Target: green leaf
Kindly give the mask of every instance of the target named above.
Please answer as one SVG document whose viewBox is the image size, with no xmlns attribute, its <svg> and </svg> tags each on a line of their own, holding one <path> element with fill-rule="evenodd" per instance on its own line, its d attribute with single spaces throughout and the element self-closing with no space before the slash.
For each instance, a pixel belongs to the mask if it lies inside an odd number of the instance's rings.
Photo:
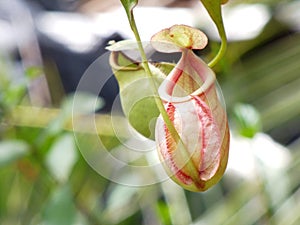
<svg viewBox="0 0 300 225">
<path fill-rule="evenodd" d="M 68 98 L 66 100 L 63 104 L 63 109 L 67 112 L 71 112 L 74 114 L 80 114 L 93 113 L 99 109 L 103 107 L 104 103 L 103 99 L 102 99 L 98 96 L 90 93 L 84 92 L 78 92 L 78 91 L 73 95 L 75 96 L 71 96 Z"/>
<path fill-rule="evenodd" d="M 93 113 L 99 109 L 104 105 L 104 101 L 96 95 L 90 93 L 77 91 L 73 96 L 73 94 L 66 97 L 62 103 L 61 108 L 61 110 L 59 114 L 47 127 L 47 133 L 53 135 L 57 134 L 62 131 L 66 123 L 72 119 L 72 116 L 77 115 L 91 113 Z"/>
<path fill-rule="evenodd" d="M 49 200 L 43 212 L 43 223 L 41 224 L 50 225 L 67 225 L 74 224 L 76 220 L 77 214 L 77 212 L 73 201 L 73 197 L 69 186 L 62 186 L 57 189 L 53 194 Z"/>
<path fill-rule="evenodd" d="M 239 103 L 234 106 L 234 114 L 237 131 L 238 131 L 240 135 L 251 138 L 254 137 L 257 132 L 261 131 L 262 127 L 262 125 L 260 115 L 258 111 L 251 105 L 247 104 L 243 104 Z"/>
<path fill-rule="evenodd" d="M 29 147 L 27 143 L 19 140 L 10 140 L 8 141 L 4 141 L 0 142 L 0 167 L 1 167 L 13 162 L 26 155 L 29 153 Z"/>
<path fill-rule="evenodd" d="M 113 70 L 119 85 L 121 102 L 124 113 L 129 120 L 130 123 L 139 133 L 148 138 L 154 138 L 154 132 L 153 121 L 158 117 L 160 113 L 155 102 L 155 96 L 151 87 L 151 79 L 147 75 L 141 64 L 132 60 L 120 52 L 111 52 L 110 64 Z M 174 66 L 173 64 L 163 63 L 159 63 L 157 64 L 149 64 L 154 80 L 158 88 L 160 84 Z"/>
<path fill-rule="evenodd" d="M 138 0 L 120 0 L 122 4 L 125 9 L 127 15 L 130 23 L 131 24 L 132 19 L 133 21 L 132 11 L 134 7 L 138 4 Z"/>
<path fill-rule="evenodd" d="M 103 214 L 104 221 L 110 221 L 111 224 L 118 224 L 123 220 L 127 218 L 137 211 L 138 209 L 138 200 L 141 194 L 140 193 L 144 190 L 141 188 L 124 186 L 122 185 L 114 185 L 110 190 L 107 200 L 107 206 L 104 211 Z"/>
<path fill-rule="evenodd" d="M 43 72 L 42 68 L 35 66 L 31 66 L 27 68 L 26 67 L 25 74 L 29 79 L 33 79 L 38 77 L 39 76 L 43 74 Z"/>
<path fill-rule="evenodd" d="M 21 101 L 24 96 L 26 92 L 26 83 L 22 81 L 23 82 L 17 83 L 9 83 L 3 92 L 0 97 L 1 99 L 1 103 L 8 108 L 10 108 L 16 105 Z"/>
<path fill-rule="evenodd" d="M 172 224 L 169 210 L 170 210 L 168 206 L 165 202 L 161 201 L 159 201 L 156 204 L 156 208 L 157 214 L 158 214 L 160 219 L 163 223 L 161 224 Z"/>
<path fill-rule="evenodd" d="M 200 0 L 204 6 L 217 27 L 219 32 L 222 31 L 220 32 L 224 31 L 223 21 L 221 11 L 221 7 L 222 1 L 220 0 Z"/>
<path fill-rule="evenodd" d="M 71 172 L 73 167 L 76 162 L 78 157 L 77 156 L 76 146 L 75 145 L 73 136 L 70 134 L 66 134 L 62 136 L 53 144 L 46 158 L 46 165 L 48 168 L 50 173 L 55 177 L 57 181 L 64 182 L 67 180 Z"/>
</svg>

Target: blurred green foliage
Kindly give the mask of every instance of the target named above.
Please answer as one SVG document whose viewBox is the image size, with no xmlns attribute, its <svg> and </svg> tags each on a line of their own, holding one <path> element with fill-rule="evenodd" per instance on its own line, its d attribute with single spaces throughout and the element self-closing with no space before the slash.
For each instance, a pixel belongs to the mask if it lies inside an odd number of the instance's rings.
<svg viewBox="0 0 300 225">
<path fill-rule="evenodd" d="M 74 96 L 69 96 L 62 101 L 60 108 L 39 108 L 31 106 L 27 94 L 28 83 L 41 73 L 39 68 L 30 68 L 29 75 L 17 80 L 12 74 L 11 63 L 1 59 L 0 76 L 0 225 L 30 224 L 63 225 L 103 225 L 113 224 L 120 225 L 143 224 L 182 225 L 186 224 L 203 225 L 300 225 L 300 158 L 299 119 L 300 79 L 299 75 L 300 41 L 299 34 L 275 18 L 276 6 L 283 7 L 291 1 L 268 1 L 246 1 L 249 3 L 263 3 L 269 5 L 273 16 L 260 35 L 254 39 L 229 43 L 227 55 L 216 67 L 220 84 L 223 89 L 234 136 L 239 138 L 242 144 L 240 150 L 244 154 L 252 154 L 255 167 L 250 176 L 246 177 L 238 174 L 239 166 L 236 174 L 229 170 L 218 185 L 205 193 L 193 193 L 184 191 L 169 180 L 144 187 L 133 187 L 120 185 L 101 176 L 90 166 L 82 155 L 74 137 L 74 132 L 84 133 L 86 148 L 92 148 L 95 135 L 99 135 L 105 146 L 112 151 L 123 142 L 114 135 L 114 131 L 106 115 L 95 115 L 96 125 L 99 129 L 100 134 L 90 133 L 91 129 L 80 114 L 88 112 L 93 116 L 95 97 L 83 93 L 77 96 L 80 106 L 76 110 L 81 130 L 72 130 L 72 113 Z M 265 142 L 256 143 L 257 132 L 264 132 L 273 136 L 281 145 L 272 141 L 272 147 Z M 284 150 L 284 154 L 289 156 L 289 161 L 280 167 L 275 159 L 277 146 Z M 121 127 L 119 133 L 126 139 L 128 134 Z M 262 153 L 268 149 L 268 155 L 257 155 L 258 150 Z M 98 98 L 97 107 L 101 108 L 102 102 Z M 271 159 L 271 164 L 265 163 L 264 158 Z M 245 1 L 232 1 L 237 4 Z M 251 152 L 247 152 L 249 145 Z"/>
</svg>

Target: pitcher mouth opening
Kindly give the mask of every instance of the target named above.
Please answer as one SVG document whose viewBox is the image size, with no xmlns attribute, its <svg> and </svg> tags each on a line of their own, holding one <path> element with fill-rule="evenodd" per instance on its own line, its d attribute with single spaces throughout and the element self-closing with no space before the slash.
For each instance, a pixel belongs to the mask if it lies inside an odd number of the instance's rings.
<svg viewBox="0 0 300 225">
<path fill-rule="evenodd" d="M 216 77 L 213 71 L 199 58 L 195 55 L 191 57 L 187 57 L 188 54 L 195 54 L 190 52 L 183 52 L 182 58 L 178 65 L 174 68 L 168 76 L 161 84 L 158 90 L 159 95 L 162 100 L 166 102 L 171 102 L 176 103 L 185 102 L 191 100 L 195 96 L 205 95 L 214 84 L 215 83 Z M 188 93 L 185 89 L 178 84 L 178 81 L 183 74 L 189 74 L 180 68 L 185 68 L 184 63 L 188 63 L 191 68 L 197 75 L 200 79 L 202 83 L 196 82 L 193 78 L 189 79 L 192 84 L 195 84 L 200 87 Z M 181 91 L 181 95 L 174 94 L 176 88 Z"/>
</svg>

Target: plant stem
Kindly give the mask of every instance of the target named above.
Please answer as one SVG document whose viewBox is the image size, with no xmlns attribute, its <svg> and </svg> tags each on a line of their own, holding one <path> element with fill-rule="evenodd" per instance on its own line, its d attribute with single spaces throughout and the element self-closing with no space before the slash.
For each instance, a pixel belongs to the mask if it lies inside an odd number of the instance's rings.
<svg viewBox="0 0 300 225">
<path fill-rule="evenodd" d="M 218 27 L 219 34 L 221 38 L 221 45 L 217 54 L 208 64 L 209 67 L 214 67 L 221 59 L 224 55 L 226 51 L 227 47 L 227 40 L 225 31 L 224 26 L 220 26 L 222 27 Z"/>
<path fill-rule="evenodd" d="M 227 41 L 226 34 L 225 30 L 222 16 L 221 1 L 216 1 L 204 0 L 200 0 L 206 9 L 211 18 L 215 24 L 217 28 L 219 35 L 221 39 L 221 45 L 219 50 L 217 54 L 208 64 L 209 67 L 211 67 L 215 66 L 224 55 L 227 47 Z"/>
<path fill-rule="evenodd" d="M 220 60 L 224 55 L 226 51 L 227 47 L 227 42 L 226 38 L 224 41 L 223 39 L 223 37 L 221 41 L 221 46 L 217 54 L 208 64 L 209 67 L 214 67 Z"/>
<path fill-rule="evenodd" d="M 168 129 L 175 140 L 177 142 L 180 138 L 179 134 L 178 133 L 172 123 L 166 111 L 157 91 L 158 89 L 153 78 L 153 76 L 149 66 L 147 57 L 144 50 L 136 24 L 133 16 L 132 14 L 132 19 L 130 22 L 131 27 L 136 39 L 139 51 L 141 56 L 142 62 L 141 62 L 144 69 L 147 75 L 149 76 L 154 95 L 159 97 L 156 97 L 155 97 L 155 101 L 158 108 Z"/>
</svg>

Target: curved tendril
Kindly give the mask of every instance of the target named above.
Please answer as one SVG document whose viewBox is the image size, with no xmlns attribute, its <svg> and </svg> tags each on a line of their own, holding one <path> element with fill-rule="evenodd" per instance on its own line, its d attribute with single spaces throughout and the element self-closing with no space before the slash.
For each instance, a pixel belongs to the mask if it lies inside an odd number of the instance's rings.
<svg viewBox="0 0 300 225">
<path fill-rule="evenodd" d="M 222 38 L 221 41 L 221 45 L 217 54 L 208 64 L 209 67 L 213 67 L 221 60 L 225 53 L 227 48 L 227 41 L 226 37 L 224 38 Z"/>
</svg>

